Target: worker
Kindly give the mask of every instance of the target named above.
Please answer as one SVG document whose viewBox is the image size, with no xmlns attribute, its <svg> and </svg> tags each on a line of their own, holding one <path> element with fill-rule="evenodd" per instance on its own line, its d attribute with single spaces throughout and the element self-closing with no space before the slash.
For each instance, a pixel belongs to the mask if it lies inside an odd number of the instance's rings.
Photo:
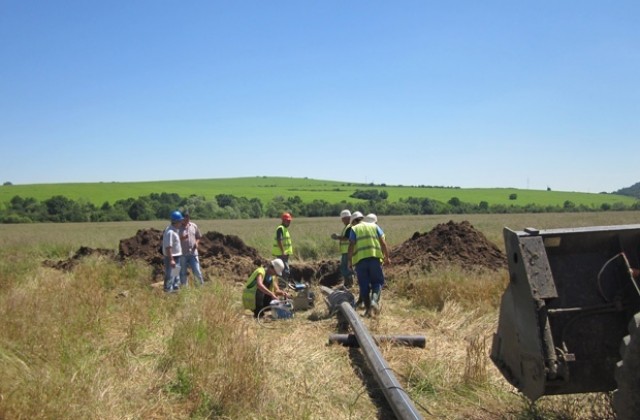
<svg viewBox="0 0 640 420">
<path fill-rule="evenodd" d="M 175 292 L 179 290 L 180 280 L 180 266 L 179 262 L 182 255 L 182 248 L 179 234 L 179 230 L 183 222 L 184 218 L 181 212 L 176 210 L 171 213 L 170 218 L 170 225 L 165 228 L 163 236 L 163 258 L 165 270 L 164 287 L 164 292 Z"/>
<path fill-rule="evenodd" d="M 640 269 L 634 268 L 630 268 L 629 271 L 631 275 L 633 278 L 637 278 L 640 277 Z"/>
<path fill-rule="evenodd" d="M 288 280 L 290 276 L 289 258 L 293 253 L 293 249 L 291 237 L 288 229 L 292 220 L 292 214 L 286 212 L 281 215 L 281 224 L 276 229 L 276 230 L 272 252 L 272 256 L 278 258 L 284 262 L 284 270 L 281 276 L 283 279 Z"/>
<path fill-rule="evenodd" d="M 200 241 L 202 237 L 201 233 L 197 225 L 190 220 L 190 215 L 188 211 L 183 212 L 184 221 L 179 231 L 181 242 L 182 251 L 180 279 L 181 286 L 186 286 L 187 282 L 188 268 L 190 267 L 199 284 L 203 286 L 204 282 L 199 260 L 198 247 Z"/>
<path fill-rule="evenodd" d="M 377 222 L 377 217 L 374 213 L 370 213 L 365 216 L 364 216 L 362 221 L 366 223 L 372 223 L 376 224 Z"/>
<path fill-rule="evenodd" d="M 332 233 L 331 238 L 339 241 L 339 247 L 341 255 L 340 267 L 340 271 L 343 278 L 343 285 L 348 288 L 353 287 L 353 272 L 348 265 L 348 259 L 349 237 L 351 230 L 350 220 L 351 216 L 350 210 L 346 209 L 341 211 L 340 216 L 343 226 L 342 230 L 340 234 Z"/>
<path fill-rule="evenodd" d="M 277 299 L 281 296 L 285 298 L 290 298 L 289 294 L 279 288 L 278 282 L 276 276 L 282 276 L 285 267 L 284 262 L 280 259 L 276 258 L 271 261 L 265 266 L 256 268 L 247 281 L 243 293 L 243 307 L 253 311 L 254 317 L 257 318 L 261 310 L 270 305 L 271 301 Z"/>
<path fill-rule="evenodd" d="M 380 301 L 382 289 L 384 285 L 384 274 L 382 268 L 382 264 L 390 264 L 389 252 L 384 233 L 378 225 L 370 223 L 361 223 L 364 217 L 361 212 L 355 211 L 351 217 L 351 224 L 350 243 L 348 251 L 349 268 L 354 267 L 359 287 L 359 299 L 365 304 L 365 316 L 377 315 L 380 310 Z"/>
</svg>

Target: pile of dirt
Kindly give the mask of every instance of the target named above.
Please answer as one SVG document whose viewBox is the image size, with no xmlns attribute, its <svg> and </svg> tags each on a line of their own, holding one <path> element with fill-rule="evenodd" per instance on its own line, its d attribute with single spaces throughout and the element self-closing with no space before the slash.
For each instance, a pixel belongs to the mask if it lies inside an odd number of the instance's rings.
<svg viewBox="0 0 640 420">
<path fill-rule="evenodd" d="M 47 260 L 43 261 L 43 265 L 49 267 L 64 271 L 71 271 L 84 257 L 91 256 L 103 256 L 110 259 L 116 259 L 117 255 L 114 251 L 105 249 L 94 249 L 84 246 L 79 248 L 74 255 L 74 256 L 66 260 L 57 261 Z"/>
<path fill-rule="evenodd" d="M 467 221 L 456 223 L 451 221 L 445 224 L 439 224 L 430 231 L 422 234 L 417 232 L 408 240 L 391 250 L 390 254 L 393 266 L 418 266 L 424 269 L 429 269 L 433 266 L 445 264 L 461 266 L 466 269 L 472 269 L 478 266 L 498 270 L 506 267 L 506 257 L 498 247 L 487 239 L 482 233 L 477 230 Z"/>
<path fill-rule="evenodd" d="M 119 257 L 122 259 L 134 258 L 141 259 L 153 265 L 163 263 L 162 248 L 162 231 L 153 228 L 149 229 L 138 230 L 135 236 L 126 239 L 122 239 L 119 244 Z"/>
<path fill-rule="evenodd" d="M 267 260 L 261 257 L 255 248 L 248 246 L 236 235 L 226 235 L 216 232 L 207 232 L 201 239 L 199 247 L 200 263 L 203 270 L 221 277 L 229 278 L 235 281 L 244 281 L 248 276 L 257 266 L 266 264 Z"/>
</svg>

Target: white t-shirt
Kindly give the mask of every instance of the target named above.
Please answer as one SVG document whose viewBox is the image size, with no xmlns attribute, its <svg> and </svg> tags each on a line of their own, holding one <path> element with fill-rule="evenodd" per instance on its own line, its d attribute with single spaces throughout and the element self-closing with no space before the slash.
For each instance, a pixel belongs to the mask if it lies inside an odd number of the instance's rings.
<svg viewBox="0 0 640 420">
<path fill-rule="evenodd" d="M 163 237 L 163 255 L 166 256 L 167 248 L 170 247 L 172 256 L 178 256 L 182 255 L 182 251 L 180 239 L 177 228 L 170 224 L 165 230 Z"/>
</svg>

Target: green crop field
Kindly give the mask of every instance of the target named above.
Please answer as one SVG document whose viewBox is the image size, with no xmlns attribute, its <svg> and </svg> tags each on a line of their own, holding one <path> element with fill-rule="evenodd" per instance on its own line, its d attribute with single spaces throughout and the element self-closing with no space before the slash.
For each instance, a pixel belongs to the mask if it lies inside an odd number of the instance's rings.
<svg viewBox="0 0 640 420">
<path fill-rule="evenodd" d="M 635 198 L 620 195 L 504 188 L 474 188 L 468 189 L 407 186 L 373 185 L 302 178 L 270 177 L 244 177 L 242 178 L 181 180 L 167 181 L 139 182 L 35 184 L 25 185 L 4 185 L 0 187 L 0 203 L 6 203 L 16 196 L 24 198 L 30 197 L 42 201 L 57 195 L 61 195 L 74 200 L 84 200 L 99 206 L 106 202 L 113 204 L 116 200 L 146 196 L 153 193 L 175 193 L 183 197 L 195 195 L 211 199 L 219 194 L 230 194 L 238 197 L 257 198 L 264 203 L 271 201 L 274 197 L 281 196 L 285 198 L 299 196 L 303 202 L 323 200 L 333 204 L 344 201 L 358 202 L 349 196 L 357 190 L 374 189 L 387 191 L 390 203 L 411 197 L 418 198 L 427 198 L 447 203 L 453 196 L 466 203 L 477 204 L 484 201 L 491 205 L 521 205 L 534 204 L 542 206 L 562 206 L 565 201 L 570 201 L 577 205 L 599 208 L 604 203 L 612 205 L 616 203 L 630 205 L 636 202 Z M 514 193 L 518 198 L 509 199 Z"/>
</svg>

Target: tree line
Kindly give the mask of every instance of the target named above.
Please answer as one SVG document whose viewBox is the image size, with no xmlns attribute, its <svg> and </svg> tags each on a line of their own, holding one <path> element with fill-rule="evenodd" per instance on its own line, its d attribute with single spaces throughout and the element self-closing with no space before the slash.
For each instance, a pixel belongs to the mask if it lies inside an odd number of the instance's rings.
<svg viewBox="0 0 640 420">
<path fill-rule="evenodd" d="M 229 194 L 218 194 L 210 200 L 203 196 L 191 195 L 185 198 L 175 193 L 155 193 L 144 196 L 119 200 L 113 203 L 106 202 L 99 206 L 85 200 L 73 200 L 68 197 L 57 195 L 43 201 L 15 196 L 0 209 L 0 223 L 65 222 L 96 222 L 166 220 L 173 210 L 189 211 L 193 219 L 231 219 L 276 218 L 286 211 L 292 213 L 296 217 L 314 217 L 337 216 L 343 208 L 381 215 L 421 215 L 444 214 L 506 213 L 582 212 L 640 210 L 640 201 L 630 205 L 618 202 L 594 207 L 576 204 L 570 201 L 565 201 L 562 206 L 531 204 L 522 205 L 514 204 L 497 204 L 491 205 L 484 200 L 476 204 L 463 202 L 455 197 L 446 202 L 423 198 L 412 197 L 389 203 L 387 191 L 369 190 L 356 190 L 350 197 L 355 201 L 342 201 L 338 203 L 330 203 L 324 200 L 314 200 L 310 202 L 303 202 L 299 196 L 288 197 L 278 196 L 266 203 L 256 198 L 237 197 Z"/>
</svg>

